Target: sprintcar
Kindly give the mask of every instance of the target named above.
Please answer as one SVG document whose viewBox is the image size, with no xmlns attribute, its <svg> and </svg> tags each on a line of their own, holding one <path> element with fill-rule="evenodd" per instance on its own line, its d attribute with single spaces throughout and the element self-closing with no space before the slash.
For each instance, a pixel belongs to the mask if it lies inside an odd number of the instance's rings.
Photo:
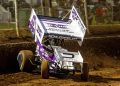
<svg viewBox="0 0 120 86">
<path fill-rule="evenodd" d="M 61 47 L 60 45 L 62 45 L 65 39 L 66 40 L 70 40 L 68 41 L 77 40 L 81 47 L 82 41 L 83 41 L 86 29 L 74 6 L 73 7 L 71 11 L 69 19 L 63 19 L 54 17 L 50 17 L 46 16 L 36 15 L 34 9 L 32 9 L 31 14 L 29 21 L 29 28 L 31 32 L 36 43 L 36 50 L 37 51 L 33 52 L 29 50 L 21 50 L 18 54 L 17 58 L 19 65 L 20 70 L 23 71 L 28 71 L 28 72 L 32 71 L 35 67 L 39 69 L 41 74 L 41 77 L 45 79 L 48 79 L 50 74 L 69 74 L 69 72 L 72 72 L 74 75 L 77 70 L 81 75 L 81 79 L 86 80 L 88 80 L 89 76 L 89 72 L 88 63 L 84 61 L 82 56 L 81 55 L 79 49 L 78 52 L 72 52 L 68 50 Z M 78 66 L 80 67 L 76 67 L 76 63 Z M 72 45 L 75 47 L 77 46 Z"/>
</svg>

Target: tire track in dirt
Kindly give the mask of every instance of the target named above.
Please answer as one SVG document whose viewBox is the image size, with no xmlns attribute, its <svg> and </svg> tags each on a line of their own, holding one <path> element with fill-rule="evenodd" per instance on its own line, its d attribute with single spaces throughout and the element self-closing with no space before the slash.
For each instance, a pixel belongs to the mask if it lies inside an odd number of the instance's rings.
<svg viewBox="0 0 120 86">
<path fill-rule="evenodd" d="M 89 81 L 86 82 L 81 80 L 80 77 L 80 76 L 77 72 L 75 76 L 71 75 L 66 76 L 68 77 L 60 78 L 52 76 L 48 79 L 42 79 L 39 73 L 28 73 L 22 72 L 7 74 L 0 75 L 1 78 L 2 76 L 2 81 L 0 81 L 0 85 L 3 86 L 120 86 L 120 69 L 118 68 L 114 69 L 116 68 L 102 68 L 98 70 L 90 70 L 90 76 Z"/>
</svg>

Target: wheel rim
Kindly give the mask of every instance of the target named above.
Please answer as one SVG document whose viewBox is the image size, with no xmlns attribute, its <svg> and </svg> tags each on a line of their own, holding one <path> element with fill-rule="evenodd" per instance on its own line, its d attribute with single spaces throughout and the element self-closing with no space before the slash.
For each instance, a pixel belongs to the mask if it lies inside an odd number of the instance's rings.
<svg viewBox="0 0 120 86">
<path fill-rule="evenodd" d="M 19 62 L 19 67 L 21 67 L 22 62 L 23 58 L 22 60 L 22 54 L 20 54 L 17 56 L 18 64 Z"/>
</svg>

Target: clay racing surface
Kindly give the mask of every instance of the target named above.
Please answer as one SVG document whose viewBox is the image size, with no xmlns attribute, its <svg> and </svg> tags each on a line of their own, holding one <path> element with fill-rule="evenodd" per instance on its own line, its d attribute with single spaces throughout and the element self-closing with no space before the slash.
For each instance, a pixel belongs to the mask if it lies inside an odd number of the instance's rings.
<svg viewBox="0 0 120 86">
<path fill-rule="evenodd" d="M 21 72 L 13 73 L 1 74 L 0 77 L 0 85 L 3 86 L 8 86 L 6 85 L 11 86 L 120 86 L 120 69 L 118 68 L 101 68 L 103 69 L 95 70 L 91 70 L 90 73 L 90 77 L 88 82 L 83 81 L 80 79 L 80 75 L 79 74 L 75 74 L 73 77 L 73 75 L 69 75 L 65 77 L 61 78 L 55 77 L 51 77 L 48 79 L 42 79 L 39 73 L 29 73 Z"/>
<path fill-rule="evenodd" d="M 19 70 L 11 72 L 11 71 L 4 72 L 0 72 L 0 86 L 120 86 L 120 66 L 119 47 L 120 39 L 118 38 L 112 38 L 109 40 L 102 38 L 104 39 L 94 39 L 94 42 L 90 40 L 85 40 L 85 42 L 82 47 L 81 52 L 81 53 L 86 61 L 88 61 L 90 66 L 90 73 L 89 80 L 86 82 L 81 80 L 80 77 L 80 73 L 76 73 L 75 75 L 70 74 L 65 76 L 50 76 L 50 78 L 48 79 L 42 79 L 39 71 L 34 71 L 30 73 L 22 72 L 19 71 Z M 0 31 L 0 44 L 12 43 L 29 42 L 33 42 L 31 35 L 28 31 L 23 31 L 20 38 L 16 37 L 14 31 Z M 63 46 L 66 47 L 70 48 L 69 49 L 74 51 L 75 50 L 79 49 L 79 47 L 74 47 L 79 45 L 74 43 L 66 42 L 67 43 Z M 70 45 L 74 45 L 75 46 L 70 46 Z M 4 58 L 2 57 L 0 57 L 0 58 Z M 115 50 L 114 48 L 115 46 Z M 1 54 L 0 56 L 2 56 Z M 8 51 L 9 53 L 9 50 Z M 109 51 L 111 52 L 108 52 Z"/>
</svg>

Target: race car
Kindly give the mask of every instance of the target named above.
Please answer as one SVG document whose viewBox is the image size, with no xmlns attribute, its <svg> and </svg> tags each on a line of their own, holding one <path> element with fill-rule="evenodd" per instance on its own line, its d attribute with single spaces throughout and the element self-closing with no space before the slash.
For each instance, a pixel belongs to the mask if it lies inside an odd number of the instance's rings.
<svg viewBox="0 0 120 86">
<path fill-rule="evenodd" d="M 34 9 L 32 9 L 31 14 L 29 21 L 29 29 L 31 32 L 36 43 L 36 50 L 37 51 L 33 52 L 30 50 L 21 50 L 18 54 L 17 58 L 19 65 L 20 70 L 29 72 L 36 68 L 40 70 L 42 78 L 44 79 L 48 79 L 50 74 L 69 74 L 71 71 L 74 75 L 76 71 L 80 72 L 82 81 L 83 80 L 88 80 L 89 76 L 89 70 L 88 63 L 84 61 L 79 50 L 77 51 L 79 52 L 72 52 L 60 46 L 61 45 L 63 44 L 65 40 L 74 41 L 72 40 L 77 40 L 80 46 L 81 46 L 83 41 L 86 29 L 86 28 L 80 17 L 77 12 L 77 11 L 73 5 L 69 19 L 65 19 L 54 17 L 44 16 L 40 15 L 36 15 Z"/>
</svg>

